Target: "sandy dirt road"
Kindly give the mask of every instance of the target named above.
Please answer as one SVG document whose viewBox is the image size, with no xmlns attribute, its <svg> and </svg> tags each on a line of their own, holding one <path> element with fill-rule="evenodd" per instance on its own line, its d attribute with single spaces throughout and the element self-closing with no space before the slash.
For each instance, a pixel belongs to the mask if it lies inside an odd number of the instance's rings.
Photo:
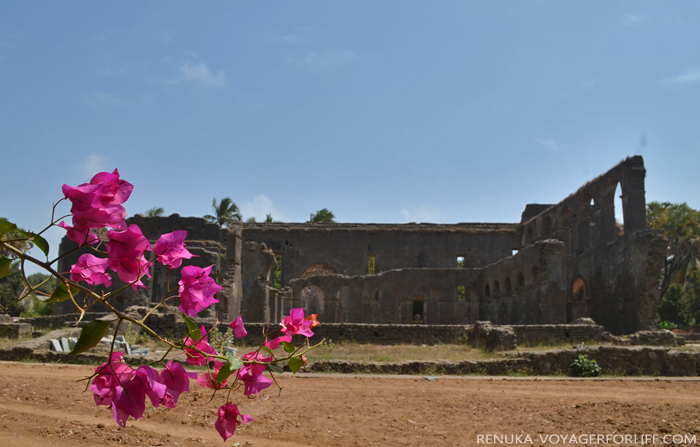
<svg viewBox="0 0 700 447">
<path fill-rule="evenodd" d="M 480 435 L 506 435 L 505 440 L 527 440 L 529 434 L 533 445 L 582 445 L 551 437 L 543 444 L 541 435 L 619 434 L 695 435 L 700 445 L 700 382 L 695 380 L 551 380 L 439 377 L 434 382 L 418 377 L 329 376 L 298 378 L 281 377 L 282 395 L 270 389 L 250 398 L 238 394 L 232 399 L 244 413 L 250 413 L 255 419 L 224 444 L 213 427 L 217 408 L 225 401 L 223 394 L 209 401 L 210 394 L 192 383 L 193 392 L 183 394 L 177 409 L 147 407 L 143 421 L 131 421 L 123 429 L 113 421 L 109 408 L 95 406 L 90 392 L 83 392 L 84 384 L 75 382 L 93 371 L 85 366 L 0 363 L 0 446 L 7 447 L 114 445 L 175 446 L 231 445 L 276 446 L 453 446 L 506 445 L 498 443 L 479 443 Z"/>
</svg>

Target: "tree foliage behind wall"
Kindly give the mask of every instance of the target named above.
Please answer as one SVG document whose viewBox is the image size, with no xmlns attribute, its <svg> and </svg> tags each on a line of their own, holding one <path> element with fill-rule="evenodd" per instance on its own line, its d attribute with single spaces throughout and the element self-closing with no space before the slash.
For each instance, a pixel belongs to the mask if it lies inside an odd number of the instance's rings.
<svg viewBox="0 0 700 447">
<path fill-rule="evenodd" d="M 661 288 L 662 298 L 659 309 L 659 316 L 662 321 L 667 321 L 680 326 L 687 326 L 695 321 L 700 321 L 700 260 L 700 212 L 692 208 L 685 203 L 677 204 L 666 202 L 650 202 L 647 206 L 647 221 L 650 228 L 663 230 L 669 246 L 669 251 L 664 263 L 664 268 L 661 274 Z"/>
</svg>

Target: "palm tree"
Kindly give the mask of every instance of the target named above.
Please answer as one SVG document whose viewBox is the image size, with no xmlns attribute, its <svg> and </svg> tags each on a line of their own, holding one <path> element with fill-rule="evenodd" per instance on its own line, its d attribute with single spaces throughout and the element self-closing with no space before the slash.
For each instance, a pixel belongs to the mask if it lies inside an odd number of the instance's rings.
<svg viewBox="0 0 700 447">
<path fill-rule="evenodd" d="M 153 207 L 145 212 L 145 216 L 148 217 L 158 217 L 163 215 L 164 213 L 164 209 L 160 207 Z"/>
<path fill-rule="evenodd" d="M 334 213 L 327 209 L 328 208 L 324 208 L 319 210 L 315 213 L 311 214 L 310 217 L 309 223 L 336 223 Z"/>
<path fill-rule="evenodd" d="M 222 227 L 229 226 L 232 222 L 241 221 L 242 217 L 238 207 L 230 198 L 226 197 L 217 205 L 217 201 L 214 197 L 212 205 L 216 216 L 209 215 L 205 215 L 204 218 L 211 223 L 216 223 Z"/>
</svg>

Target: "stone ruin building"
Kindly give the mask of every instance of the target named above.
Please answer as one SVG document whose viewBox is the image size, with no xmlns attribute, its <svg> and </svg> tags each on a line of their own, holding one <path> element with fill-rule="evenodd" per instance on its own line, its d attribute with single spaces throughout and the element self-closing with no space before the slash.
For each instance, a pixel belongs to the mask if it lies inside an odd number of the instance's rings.
<svg viewBox="0 0 700 447">
<path fill-rule="evenodd" d="M 646 172 L 641 155 L 626 159 L 555 205 L 527 204 L 519 223 L 391 224 L 239 223 L 226 230 L 201 218 L 172 215 L 168 217 L 132 217 L 126 222 L 138 224 L 151 243 L 164 233 L 184 229 L 188 231 L 187 248 L 198 257 L 185 262 L 203 267 L 214 264 L 212 274 L 223 287 L 216 309 L 203 312 L 200 316 L 212 316 L 215 310 L 222 321 L 229 321 L 241 314 L 246 322 L 278 322 L 292 307 L 304 307 L 307 313 L 318 313 L 320 321 L 330 323 L 465 325 L 481 320 L 514 325 L 569 323 L 581 317 L 589 317 L 614 334 L 626 334 L 656 326 L 656 314 L 660 298 L 658 285 L 667 246 L 661 231 L 647 229 L 644 181 Z M 143 278 L 148 289 L 127 290 L 115 299 L 118 309 L 157 302 L 165 295 L 169 273 L 171 287 L 177 288 L 178 272 L 158 264 L 152 270 L 153 279 Z M 615 198 L 619 186 L 622 201 L 624 232 L 615 224 Z M 79 249 L 60 261 L 59 271 L 68 271 L 82 253 Z M 64 237 L 60 248 L 61 254 L 75 249 L 77 244 Z M 71 312 L 70 302 L 59 303 L 57 312 Z M 114 274 L 113 288 L 123 285 Z"/>
</svg>

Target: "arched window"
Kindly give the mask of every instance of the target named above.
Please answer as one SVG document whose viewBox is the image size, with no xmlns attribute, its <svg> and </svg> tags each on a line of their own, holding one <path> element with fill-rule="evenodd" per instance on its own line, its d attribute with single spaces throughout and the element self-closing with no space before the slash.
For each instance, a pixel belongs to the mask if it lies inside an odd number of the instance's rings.
<svg viewBox="0 0 700 447">
<path fill-rule="evenodd" d="M 505 291 L 506 292 L 508 293 L 512 291 L 511 281 L 509 277 L 506 277 L 504 281 Z"/>
<path fill-rule="evenodd" d="M 525 279 L 524 275 L 520 270 L 517 274 L 516 279 L 516 287 L 517 289 L 521 289 L 525 287 Z"/>
</svg>

